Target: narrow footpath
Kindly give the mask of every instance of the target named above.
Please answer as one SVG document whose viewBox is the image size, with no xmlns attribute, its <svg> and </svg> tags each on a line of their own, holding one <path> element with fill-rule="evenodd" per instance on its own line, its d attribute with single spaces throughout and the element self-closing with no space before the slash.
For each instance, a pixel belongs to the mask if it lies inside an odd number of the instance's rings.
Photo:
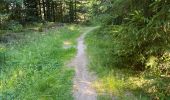
<svg viewBox="0 0 170 100">
<path fill-rule="evenodd" d="M 96 76 L 89 72 L 88 68 L 87 64 L 88 66 L 88 61 L 87 56 L 85 51 L 86 47 L 84 43 L 84 38 L 86 34 L 97 28 L 98 27 L 89 27 L 91 28 L 87 28 L 87 29 L 78 39 L 77 54 L 75 58 L 68 64 L 68 66 L 72 66 L 75 67 L 76 75 L 75 73 L 74 82 L 74 88 L 73 93 L 74 91 L 74 96 L 75 100 L 95 100 L 97 99 L 97 95 L 96 91 L 91 87 L 92 83 L 96 78 Z"/>
</svg>

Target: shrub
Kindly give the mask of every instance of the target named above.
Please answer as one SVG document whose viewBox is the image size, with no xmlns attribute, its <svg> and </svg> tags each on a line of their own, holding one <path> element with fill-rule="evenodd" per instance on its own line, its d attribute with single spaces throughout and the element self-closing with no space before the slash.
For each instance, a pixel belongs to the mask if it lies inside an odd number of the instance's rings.
<svg viewBox="0 0 170 100">
<path fill-rule="evenodd" d="M 8 29 L 9 29 L 15 32 L 21 32 L 23 28 L 24 27 L 20 24 L 19 23 L 19 22 L 14 21 L 10 21 L 8 24 Z"/>
<path fill-rule="evenodd" d="M 112 41 L 112 56 L 111 54 L 113 61 L 112 59 L 112 64 L 115 66 L 119 66 L 130 67 L 137 70 L 152 69 L 158 68 L 160 62 L 165 52 L 169 47 L 170 35 L 160 27 L 154 27 L 158 23 L 151 21 L 146 25 L 135 26 L 138 24 L 144 23 L 144 19 L 139 19 L 141 20 L 136 21 L 132 23 L 130 21 L 128 24 L 120 26 L 106 26 L 101 28 L 97 33 L 103 38 L 106 36 L 106 37 L 113 38 Z M 165 24 L 161 27 L 166 27 L 167 25 Z M 170 30 L 168 26 L 166 30 Z M 149 24 L 152 23 L 152 24 L 150 27 Z M 150 58 L 154 58 L 154 61 L 153 59 L 151 60 Z M 136 20 L 138 19 L 134 19 L 133 21 Z M 135 16 L 134 16 L 134 17 L 138 18 Z"/>
</svg>

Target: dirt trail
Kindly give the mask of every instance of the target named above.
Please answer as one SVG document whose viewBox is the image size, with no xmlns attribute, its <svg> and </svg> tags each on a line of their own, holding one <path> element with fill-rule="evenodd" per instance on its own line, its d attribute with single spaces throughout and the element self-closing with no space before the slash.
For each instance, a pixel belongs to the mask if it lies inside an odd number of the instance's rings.
<svg viewBox="0 0 170 100">
<path fill-rule="evenodd" d="M 97 28 L 98 27 L 89 27 L 91 28 L 87 28 L 87 30 L 79 37 L 77 41 L 78 41 L 78 45 L 77 47 L 78 51 L 76 57 L 71 61 L 72 62 L 67 65 L 70 66 L 74 66 L 75 68 L 76 73 L 74 79 L 74 91 L 73 89 L 75 100 L 95 100 L 97 99 L 97 95 L 96 91 L 92 88 L 91 83 L 97 78 L 89 72 L 87 67 L 88 61 L 85 50 L 86 48 L 84 44 L 84 38 L 86 34 L 93 30 Z"/>
</svg>

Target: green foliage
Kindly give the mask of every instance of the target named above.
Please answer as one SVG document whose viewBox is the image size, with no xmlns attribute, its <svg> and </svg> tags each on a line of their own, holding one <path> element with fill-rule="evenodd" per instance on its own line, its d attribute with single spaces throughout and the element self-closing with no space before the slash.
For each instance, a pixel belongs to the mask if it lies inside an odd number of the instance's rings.
<svg viewBox="0 0 170 100">
<path fill-rule="evenodd" d="M 128 90 L 133 88 L 132 84 L 129 84 L 129 79 L 133 78 L 132 82 L 133 81 L 137 78 L 134 75 L 133 71 L 132 71 L 128 69 L 119 69 L 122 67 L 120 62 L 119 66 L 120 68 L 115 67 L 113 64 L 117 60 L 116 56 L 114 59 L 112 50 L 114 46 L 113 42 L 112 44 L 113 38 L 113 32 L 119 32 L 122 28 L 123 27 L 116 26 L 112 27 L 112 32 L 108 32 L 106 28 L 105 31 L 100 32 L 101 29 L 95 31 L 88 34 L 86 38 L 87 49 L 89 56 L 89 62 L 90 60 L 89 68 L 94 71 L 95 71 L 98 76 L 98 78 L 96 82 L 94 83 L 94 87 L 95 87 L 98 93 L 98 99 L 101 100 L 112 100 L 113 98 L 116 99 L 125 100 L 123 99 L 131 100 L 135 100 L 137 99 L 142 100 L 145 98 L 147 98 L 147 96 L 140 94 L 133 95 L 133 92 L 130 90 Z M 107 34 L 106 34 L 102 32 L 107 32 Z M 137 88 L 133 89 L 136 90 L 136 89 Z M 142 95 L 142 97 L 139 96 Z M 137 83 L 132 83 L 135 84 Z"/>
<path fill-rule="evenodd" d="M 161 0 L 157 1 L 158 0 L 150 1 L 144 1 L 146 2 L 139 1 L 139 3 L 132 0 L 126 0 L 128 1 L 120 0 L 110 0 L 106 2 L 100 1 L 94 3 L 93 8 L 93 14 L 99 14 L 97 19 L 98 21 L 95 20 L 95 22 L 100 22 L 104 25 L 103 26 L 98 32 L 101 34 L 112 34 L 113 38 L 112 42 L 113 46 L 112 55 L 113 59 L 117 58 L 117 60 L 116 61 L 112 61 L 113 65 L 120 65 L 125 67 L 126 66 L 139 70 L 143 70 L 149 68 L 146 64 L 148 59 L 152 56 L 156 57 L 159 63 L 159 60 L 165 51 L 169 48 L 170 35 L 168 34 L 170 29 L 169 24 L 170 17 L 169 14 L 169 9 L 170 9 L 168 1 Z M 114 32 L 115 28 L 110 25 L 114 25 L 112 24 L 121 24 L 122 29 L 118 32 Z M 101 8 L 98 11 L 97 7 Z M 155 67 L 157 67 L 158 63 Z"/>
<path fill-rule="evenodd" d="M 79 31 L 77 27 L 72 26 L 68 26 L 57 30 L 59 29 L 54 29 L 44 32 L 40 33 L 36 32 L 24 33 L 24 39 L 16 41 L 15 43 L 10 43 L 7 47 L 6 56 L 7 54 L 6 60 L 6 64 L 2 67 L 0 79 L 0 92 L 1 90 L 0 96 L 4 99 L 31 99 L 56 100 L 73 100 L 72 93 L 72 80 L 74 73 L 75 72 L 71 69 L 64 67 L 65 61 L 69 60 L 76 53 L 76 49 L 73 47 L 68 49 L 64 49 L 63 46 L 63 42 L 69 38 L 71 43 L 72 42 L 74 43 L 71 45 L 77 45 L 73 42 L 75 42 L 75 38 L 77 38 Z M 74 29 L 70 29 L 70 27 L 74 27 Z"/>
<path fill-rule="evenodd" d="M 7 22 L 9 18 L 9 14 L 1 14 L 0 12 L 0 29 L 2 30 L 3 29 L 7 29 L 8 25 L 7 27 Z"/>
<path fill-rule="evenodd" d="M 94 40 L 92 39 L 87 40 L 91 47 L 96 49 L 90 49 L 92 53 L 90 55 L 94 56 L 96 60 L 92 60 L 96 63 L 91 65 L 96 72 L 100 74 L 104 70 L 111 69 L 115 70 L 115 68 L 124 69 L 129 68 L 136 72 L 140 72 L 144 74 L 142 75 L 136 74 L 143 78 L 132 79 L 131 81 L 130 77 L 127 77 L 127 81 L 124 82 L 132 84 L 130 86 L 126 84 L 129 89 L 135 90 L 135 93 L 140 90 L 140 93 L 144 93 L 148 94 L 151 98 L 156 99 L 167 99 L 169 96 L 169 89 L 166 88 L 169 84 L 167 80 L 169 80 L 169 74 L 170 70 L 169 63 L 169 56 L 170 28 L 169 24 L 170 16 L 170 4 L 168 0 L 145 0 L 147 1 L 139 0 L 140 1 L 132 0 L 109 0 L 107 1 L 95 0 L 99 2 L 94 2 L 93 8 L 93 12 L 94 18 L 96 22 L 102 22 L 102 27 L 89 37 L 87 38 L 95 38 Z M 98 14 L 99 18 L 95 18 L 95 14 Z M 137 87 L 133 89 L 132 87 Z M 166 81 L 162 81 L 166 79 Z"/>
<path fill-rule="evenodd" d="M 123 61 L 123 57 L 119 59 L 119 55 L 115 55 L 115 53 L 118 54 L 123 54 L 122 52 L 118 52 L 120 51 L 122 47 L 118 44 L 120 40 L 120 38 L 114 36 L 119 36 L 121 31 L 122 31 L 123 27 L 119 26 L 109 26 L 106 28 L 100 29 L 88 34 L 86 38 L 87 49 L 89 56 L 90 62 L 89 66 L 99 77 L 96 82 L 94 86 L 99 94 L 98 98 L 102 100 L 112 100 L 112 98 L 120 99 L 135 100 L 162 99 L 168 99 L 170 95 L 169 86 L 169 62 L 169 57 L 170 59 L 169 52 L 167 52 L 162 56 L 161 60 L 164 60 L 160 62 L 159 63 L 159 67 L 157 66 L 158 62 L 157 63 L 157 58 L 153 56 L 150 56 L 147 60 L 146 66 L 147 65 L 149 65 L 149 68 L 143 72 L 138 71 L 129 69 L 130 68 L 127 69 L 123 66 L 121 65 L 125 65 Z M 124 49 L 125 53 L 131 50 L 128 49 Z M 137 57 L 135 61 L 138 59 Z M 125 63 L 128 64 L 129 62 Z M 127 60 L 126 57 L 125 60 Z"/>
<path fill-rule="evenodd" d="M 8 29 L 13 31 L 14 32 L 21 32 L 23 28 L 24 27 L 20 24 L 19 23 L 19 22 L 14 21 L 10 21 L 8 24 L 8 28 L 7 26 Z"/>
<path fill-rule="evenodd" d="M 117 24 L 116 22 L 122 23 L 121 22 L 121 20 L 123 20 L 122 16 L 125 16 L 130 12 L 131 0 L 110 0 L 104 1 L 98 0 L 94 0 L 92 7 L 93 8 L 90 13 L 93 15 L 91 15 L 92 17 L 91 21 L 94 22 L 98 22 L 98 24 L 107 25 Z"/>
</svg>

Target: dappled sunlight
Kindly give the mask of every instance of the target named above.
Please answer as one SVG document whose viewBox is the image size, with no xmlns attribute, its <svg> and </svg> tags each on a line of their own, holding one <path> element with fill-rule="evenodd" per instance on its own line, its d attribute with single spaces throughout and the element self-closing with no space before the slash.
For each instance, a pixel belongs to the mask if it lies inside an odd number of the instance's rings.
<svg viewBox="0 0 170 100">
<path fill-rule="evenodd" d="M 92 84 L 95 89 L 97 90 L 98 94 L 105 97 L 109 95 L 105 95 L 110 93 L 110 97 L 115 96 L 113 97 L 117 96 L 122 98 L 126 98 L 127 95 L 129 98 L 128 100 L 132 100 L 130 98 L 136 98 L 141 95 L 142 96 L 146 95 L 147 94 L 155 95 L 156 97 L 156 94 L 160 94 L 161 96 L 161 92 L 160 91 L 166 91 L 167 94 L 170 93 L 170 84 L 168 85 L 168 83 L 166 84 L 159 83 L 159 81 L 152 78 L 150 79 L 145 78 L 142 76 L 137 76 L 139 77 L 133 76 L 124 76 L 125 79 L 123 80 L 120 79 L 120 77 L 118 78 L 117 79 L 115 75 L 110 76 L 110 75 L 103 77 L 101 77 L 96 81 Z M 133 94 L 136 90 L 137 94 L 139 92 L 139 94 L 135 95 Z M 162 90 L 158 86 L 162 84 Z M 144 91 L 142 93 L 140 92 L 138 91 Z M 166 88 L 163 87 L 167 86 Z M 143 97 L 144 98 L 147 96 Z"/>
<path fill-rule="evenodd" d="M 154 57 L 155 56 L 150 56 L 147 61 L 146 63 L 146 67 L 154 68 L 155 67 L 158 65 L 158 58 Z"/>
<path fill-rule="evenodd" d="M 25 77 L 26 73 L 24 73 L 24 70 L 19 69 L 17 70 L 16 70 L 10 75 L 8 79 L 2 79 L 1 81 L 0 90 L 4 89 L 5 91 L 5 88 L 9 88 L 12 89 L 16 87 L 17 83 L 17 81 Z"/>
<path fill-rule="evenodd" d="M 135 77 L 129 77 L 127 81 L 128 82 L 127 85 L 128 83 L 130 87 L 131 85 L 131 89 L 134 89 L 141 88 L 147 84 L 151 83 L 153 80 L 147 80 L 143 78 Z"/>
<path fill-rule="evenodd" d="M 73 47 L 73 43 L 70 41 L 64 41 L 63 43 L 63 47 L 64 49 L 68 49 L 72 47 Z"/>
<path fill-rule="evenodd" d="M 82 80 L 78 81 L 78 83 L 74 85 L 74 91 L 72 92 L 77 91 L 81 92 L 81 94 L 94 95 L 95 93 L 96 92 L 92 91 L 93 85 L 92 87 L 92 82 L 86 81 L 80 81 Z M 82 88 L 82 86 L 83 86 L 83 87 Z"/>
<path fill-rule="evenodd" d="M 75 100 L 151 100 L 170 100 L 170 15 L 170 0 L 137 0 L 110 0 L 1 0 L 0 5 L 0 92 L 0 100 Z"/>
<path fill-rule="evenodd" d="M 96 89 L 99 94 L 106 93 L 107 93 L 111 94 L 116 95 L 122 91 L 123 89 L 124 84 L 122 80 L 117 79 L 113 76 L 109 76 L 111 75 L 107 76 L 101 78 L 93 83 L 93 87 Z"/>
<path fill-rule="evenodd" d="M 97 81 L 93 83 L 93 87 L 97 90 L 98 93 L 104 93 L 105 91 L 105 90 L 104 86 L 101 82 Z"/>
<path fill-rule="evenodd" d="M 64 41 L 64 45 L 72 45 L 72 42 L 70 41 Z"/>
<path fill-rule="evenodd" d="M 144 95 L 149 94 L 155 98 L 153 99 L 158 99 L 158 95 L 163 95 L 163 93 L 169 94 L 170 97 L 170 85 L 168 80 L 170 79 L 164 79 L 158 78 L 160 79 L 155 79 L 154 77 L 148 78 L 146 78 L 150 76 L 145 77 L 141 75 L 140 77 L 130 77 L 125 81 L 127 81 L 126 85 L 127 84 L 129 89 L 134 92 L 137 91 L 139 92 L 140 91 L 138 90 L 143 91 L 138 94 L 140 95 Z"/>
<path fill-rule="evenodd" d="M 72 31 L 77 30 L 77 27 L 73 26 L 75 25 L 71 25 L 67 28 L 70 29 Z"/>
</svg>

